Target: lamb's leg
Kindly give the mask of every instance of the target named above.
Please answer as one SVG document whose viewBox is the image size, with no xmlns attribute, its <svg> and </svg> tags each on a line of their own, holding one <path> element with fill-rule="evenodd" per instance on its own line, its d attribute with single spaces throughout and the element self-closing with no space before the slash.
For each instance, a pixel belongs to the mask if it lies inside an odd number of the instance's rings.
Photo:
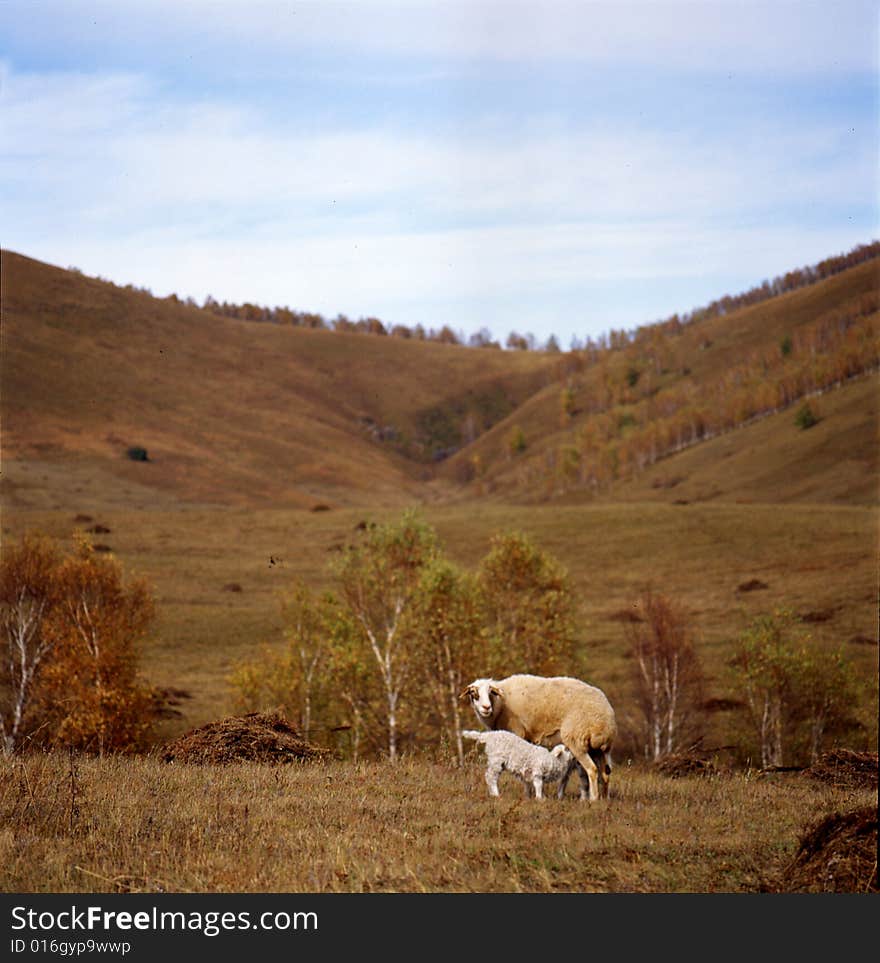
<svg viewBox="0 0 880 963">
<path fill-rule="evenodd" d="M 500 767 L 495 767 L 491 765 L 487 767 L 484 778 L 488 786 L 490 795 L 497 798 L 500 795 L 498 787 L 498 779 L 502 770 Z"/>
<path fill-rule="evenodd" d="M 527 776 L 525 774 L 521 774 L 517 772 L 516 775 L 519 780 L 523 785 L 525 798 L 529 799 L 532 798 L 532 787 Z"/>
<path fill-rule="evenodd" d="M 583 767 L 579 764 L 576 764 L 580 786 L 580 797 L 582 800 L 589 798 L 589 782 L 587 774 Z"/>
<path fill-rule="evenodd" d="M 572 757 L 565 772 L 560 781 L 557 790 L 557 798 L 560 799 L 564 798 L 568 780 L 573 770 L 577 767 L 579 768 L 579 773 L 583 771 L 578 766 L 577 761 Z"/>
<path fill-rule="evenodd" d="M 543 799 L 543 778 L 539 775 L 533 775 L 533 783 L 535 794 L 536 799 Z"/>
</svg>

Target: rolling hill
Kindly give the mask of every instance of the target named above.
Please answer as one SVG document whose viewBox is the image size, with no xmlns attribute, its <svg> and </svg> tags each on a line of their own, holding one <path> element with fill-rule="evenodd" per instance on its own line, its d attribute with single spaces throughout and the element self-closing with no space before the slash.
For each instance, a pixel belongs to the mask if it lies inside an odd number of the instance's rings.
<svg viewBox="0 0 880 963">
<path fill-rule="evenodd" d="M 522 501 L 588 498 L 803 500 L 876 502 L 878 402 L 872 358 L 816 401 L 822 419 L 811 431 L 796 432 L 788 404 L 733 430 L 705 433 L 629 472 L 617 470 L 599 485 L 582 464 L 588 446 L 623 445 L 638 419 L 650 419 L 664 398 L 717 399 L 726 375 L 758 367 L 783 344 L 827 319 L 862 311 L 876 352 L 878 262 L 876 258 L 808 286 L 667 332 L 642 328 L 622 347 L 562 354 L 496 350 L 234 320 L 7 252 L 2 254 L 2 397 L 5 504 L 50 507 L 64 490 L 101 492 L 110 505 L 192 503 L 239 505 L 386 505 L 491 496 Z M 600 419 L 614 420 L 611 436 L 590 434 Z M 509 437 L 514 429 L 522 433 L 523 449 L 512 454 Z M 146 450 L 147 462 L 126 457 L 133 446 Z M 560 397 L 567 392 L 569 409 L 561 414 Z"/>
<path fill-rule="evenodd" d="M 456 346 L 238 321 L 46 265 L 11 252 L 2 253 L 3 332 L 2 337 L 3 445 L 10 499 L 25 498 L 26 481 L 15 466 L 64 464 L 87 484 L 90 472 L 101 479 L 100 487 L 126 486 L 129 492 L 218 504 L 393 504 L 436 496 L 424 483 L 437 444 L 449 444 L 442 430 L 448 408 L 482 426 L 519 406 L 550 378 L 550 360 L 539 354 L 469 351 Z M 125 456 L 131 446 L 145 449 L 150 460 L 136 463 Z"/>
<path fill-rule="evenodd" d="M 880 272 L 876 258 L 822 281 L 719 316 L 671 328 L 661 325 L 640 329 L 617 346 L 561 357 L 556 380 L 535 393 L 521 407 L 443 465 L 444 475 L 468 480 L 470 490 L 509 499 L 658 497 L 658 490 L 671 489 L 670 479 L 687 478 L 696 465 L 724 464 L 717 480 L 703 470 L 699 497 L 718 496 L 770 502 L 806 500 L 876 503 L 878 458 L 876 373 L 880 354 Z M 793 407 L 807 400 L 823 416 L 822 428 L 798 432 L 793 423 Z"/>
</svg>

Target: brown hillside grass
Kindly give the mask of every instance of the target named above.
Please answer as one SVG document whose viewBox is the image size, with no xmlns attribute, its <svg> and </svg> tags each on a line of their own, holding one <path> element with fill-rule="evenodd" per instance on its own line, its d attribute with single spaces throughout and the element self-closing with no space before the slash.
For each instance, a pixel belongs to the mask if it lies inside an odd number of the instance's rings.
<svg viewBox="0 0 880 963">
<path fill-rule="evenodd" d="M 704 386 L 708 405 L 728 370 L 745 363 L 756 364 L 761 353 L 779 351 L 781 343 L 828 312 L 858 304 L 861 298 L 880 289 L 880 271 L 877 260 L 872 260 L 824 281 L 715 318 L 685 325 L 679 335 L 670 338 L 671 352 L 667 370 L 656 379 L 657 390 L 688 384 L 698 394 Z M 801 440 L 794 453 L 794 465 L 788 461 L 793 408 L 774 417 L 761 445 L 746 462 L 743 481 L 751 483 L 744 497 L 775 502 L 774 485 L 782 485 L 782 499 L 857 500 L 876 503 L 878 494 L 876 483 L 878 410 L 875 371 L 867 375 L 857 403 L 847 410 L 846 399 L 824 395 L 818 400 L 819 411 L 839 414 L 835 425 L 825 425 L 825 432 L 837 432 L 832 440 L 821 444 L 816 437 Z M 568 357 L 560 359 L 557 380 L 534 393 L 517 410 L 443 465 L 442 475 L 450 479 L 462 476 L 465 465 L 478 459 L 480 468 L 471 484 L 473 491 L 532 501 L 550 498 L 567 487 L 558 476 L 559 451 L 578 444 L 578 434 L 593 415 L 576 407 L 572 418 L 561 418 L 561 392 L 571 382 L 576 365 Z M 812 466 L 811 456 L 817 448 L 824 473 L 800 491 L 790 485 L 791 478 L 799 478 L 802 466 Z M 599 367 L 588 367 L 573 379 L 578 386 L 576 396 L 588 397 L 602 376 Z M 847 469 L 832 470 L 835 456 L 853 461 L 860 483 L 855 491 L 846 490 Z M 516 456 L 508 448 L 513 429 L 522 429 L 527 448 Z M 616 417 L 626 417 L 630 407 L 621 404 L 611 409 Z M 646 473 L 657 479 L 668 458 Z M 768 454 L 770 465 L 762 468 L 761 455 Z M 736 485 L 740 480 L 740 472 L 729 472 Z M 644 474 L 633 483 L 644 489 Z M 731 439 L 740 431 L 732 431 L 719 440 Z M 831 493 L 825 492 L 823 482 L 831 482 Z M 617 498 L 615 485 L 609 497 Z"/>
<path fill-rule="evenodd" d="M 62 465 L 71 460 L 86 471 L 108 475 L 120 484 L 198 502 L 254 504 L 267 499 L 307 507 L 315 502 L 397 504 L 424 489 L 416 484 L 429 468 L 398 455 L 396 439 L 417 451 L 419 416 L 477 391 L 518 404 L 547 379 L 549 358 L 532 352 L 511 353 L 232 320 L 56 268 L 10 252 L 2 252 L 3 306 L 2 350 L 4 457 Z M 130 462 L 124 453 L 135 444 L 148 450 L 149 462 Z M 392 440 L 378 440 L 377 429 L 393 429 Z"/>
<path fill-rule="evenodd" d="M 158 759 L 72 758 L 62 754 L 0 760 L 0 864 L 6 892 L 691 892 L 758 892 L 785 885 L 784 869 L 796 859 L 803 835 L 819 815 L 876 807 L 877 793 L 816 783 L 801 775 L 761 779 L 747 773 L 671 779 L 632 767 L 615 770 L 610 801 L 586 805 L 570 794 L 563 801 L 524 799 L 519 782 L 503 776 L 500 799 L 489 798 L 483 778 L 483 760 L 473 753 L 461 769 L 442 761 L 412 758 L 390 763 L 301 762 L 283 766 L 248 763 L 214 766 L 164 763 Z M 824 884 L 824 867 L 819 863 L 791 883 L 796 890 Z M 855 874 L 852 886 L 862 888 L 863 875 Z"/>
<path fill-rule="evenodd" d="M 796 426 L 794 408 L 709 440 L 656 463 L 632 481 L 617 483 L 607 497 L 616 501 L 660 501 L 675 503 L 711 500 L 772 504 L 797 502 L 876 506 L 880 500 L 880 393 L 875 373 L 811 400 L 812 407 L 819 413 L 819 423 L 805 431 Z M 575 493 L 563 500 L 577 500 Z"/>
</svg>

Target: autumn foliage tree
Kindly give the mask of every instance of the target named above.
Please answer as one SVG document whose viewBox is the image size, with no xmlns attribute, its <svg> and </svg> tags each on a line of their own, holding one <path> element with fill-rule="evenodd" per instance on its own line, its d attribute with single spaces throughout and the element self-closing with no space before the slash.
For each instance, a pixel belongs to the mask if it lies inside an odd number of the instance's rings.
<svg viewBox="0 0 880 963">
<path fill-rule="evenodd" d="M 476 574 L 481 624 L 486 641 L 484 653 L 487 671 L 502 673 L 516 671 L 547 675 L 571 670 L 574 635 L 574 600 L 567 572 L 557 560 L 534 545 L 527 536 L 518 531 L 498 535 L 492 539 L 489 551 L 479 564 Z"/>
<path fill-rule="evenodd" d="M 436 719 L 440 730 L 454 747 L 459 764 L 464 760 L 461 692 L 479 670 L 482 651 L 476 587 L 471 576 L 443 558 L 437 558 L 425 567 L 413 615 L 414 634 L 425 685 L 426 705 L 425 717 L 429 720 Z"/>
<path fill-rule="evenodd" d="M 74 552 L 66 557 L 58 567 L 59 599 L 52 630 L 57 634 L 52 660 L 46 665 L 41 684 L 42 715 L 48 726 L 50 743 L 94 752 L 127 751 L 144 747 L 151 725 L 152 690 L 140 681 L 138 673 L 138 651 L 154 618 L 154 604 L 148 585 L 139 579 L 125 585 L 121 565 L 114 558 L 97 554 L 86 539 L 78 539 Z"/>
<path fill-rule="evenodd" d="M 138 648 L 152 622 L 154 610 L 151 594 L 144 581 L 124 582 L 121 565 L 111 557 L 97 555 L 84 537 L 77 540 L 71 553 L 62 557 L 50 543 L 27 536 L 2 559 L 3 625 L 8 656 L 5 683 L 4 733 L 7 751 L 17 748 L 25 734 L 34 742 L 95 752 L 126 751 L 143 748 L 150 732 L 155 694 L 138 675 Z"/>
<path fill-rule="evenodd" d="M 342 598 L 356 627 L 355 642 L 372 658 L 381 683 L 384 700 L 388 755 L 393 761 L 398 757 L 401 699 L 408 681 L 413 677 L 417 664 L 411 631 L 412 616 L 425 567 L 435 559 L 437 552 L 436 537 L 432 529 L 418 519 L 414 513 L 407 512 L 400 523 L 377 526 L 367 529 L 362 541 L 346 550 L 336 570 Z"/>
<path fill-rule="evenodd" d="M 3 635 L 3 661 L 0 681 L 4 698 L 0 726 L 4 754 L 10 754 L 18 747 L 29 723 L 36 691 L 38 675 L 44 663 L 51 658 L 56 637 L 50 624 L 59 601 L 57 571 L 59 560 L 57 549 L 48 539 L 27 534 L 21 541 L 6 552 L 0 566 L 0 625 Z"/>
<path fill-rule="evenodd" d="M 237 692 L 237 704 L 245 710 L 257 710 L 268 704 L 285 710 L 295 720 L 304 739 L 311 739 L 315 711 L 323 690 L 324 671 L 330 657 L 331 616 L 332 600 L 325 597 L 316 597 L 302 581 L 295 581 L 281 599 L 281 614 L 284 627 L 285 645 L 279 652 L 265 645 L 257 657 L 242 662 L 235 667 L 230 679 Z"/>
<path fill-rule="evenodd" d="M 757 739 L 762 768 L 781 767 L 796 753 L 812 762 L 817 758 L 827 734 L 848 725 L 848 711 L 854 700 L 854 685 L 850 670 L 841 652 L 817 648 L 791 611 L 782 609 L 755 619 L 739 639 L 734 666 L 745 694 L 750 724 Z"/>
<path fill-rule="evenodd" d="M 653 760 L 679 751 L 692 743 L 699 734 L 703 688 L 703 674 L 686 616 L 679 605 L 666 596 L 648 591 L 642 595 L 637 606 L 638 620 L 630 623 L 629 636 L 637 704 L 640 711 L 640 731 L 645 755 Z"/>
<path fill-rule="evenodd" d="M 240 706 L 254 710 L 283 704 L 323 740 L 357 758 L 384 754 L 394 761 L 406 746 L 447 744 L 461 762 L 465 754 L 460 734 L 465 722 L 461 691 L 474 677 L 499 672 L 573 673 L 574 599 L 563 566 L 520 533 L 497 535 L 475 573 L 460 568 L 442 556 L 435 531 L 412 512 L 406 512 L 398 522 L 367 526 L 356 544 L 349 546 L 330 569 L 338 587 L 317 600 L 299 583 L 288 594 L 284 610 L 286 644 L 265 648 L 230 676 Z M 313 694 L 307 711 L 304 698 L 307 688 Z"/>
</svg>

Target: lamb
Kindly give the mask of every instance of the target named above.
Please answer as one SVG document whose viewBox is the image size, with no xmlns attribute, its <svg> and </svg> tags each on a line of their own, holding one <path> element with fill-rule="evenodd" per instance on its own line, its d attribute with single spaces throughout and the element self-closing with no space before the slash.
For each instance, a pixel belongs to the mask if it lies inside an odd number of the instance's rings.
<svg viewBox="0 0 880 963">
<path fill-rule="evenodd" d="M 566 776 L 573 761 L 572 753 L 561 744 L 550 750 L 531 743 L 506 730 L 486 731 L 462 730 L 462 737 L 484 744 L 487 760 L 485 778 L 491 796 L 499 796 L 498 779 L 502 771 L 508 770 L 525 784 L 527 796 L 533 786 L 535 798 L 543 799 L 543 783 L 557 781 Z"/>
<path fill-rule="evenodd" d="M 516 674 L 500 680 L 482 678 L 475 680 L 464 691 L 477 717 L 487 730 L 508 730 L 531 742 L 548 746 L 561 742 L 571 751 L 577 763 L 581 786 L 579 798 L 593 801 L 607 796 L 611 769 L 611 749 L 617 730 L 614 710 L 602 690 L 572 677 L 543 677 L 526 674 Z M 557 796 L 563 798 L 571 768 L 560 781 Z"/>
</svg>

